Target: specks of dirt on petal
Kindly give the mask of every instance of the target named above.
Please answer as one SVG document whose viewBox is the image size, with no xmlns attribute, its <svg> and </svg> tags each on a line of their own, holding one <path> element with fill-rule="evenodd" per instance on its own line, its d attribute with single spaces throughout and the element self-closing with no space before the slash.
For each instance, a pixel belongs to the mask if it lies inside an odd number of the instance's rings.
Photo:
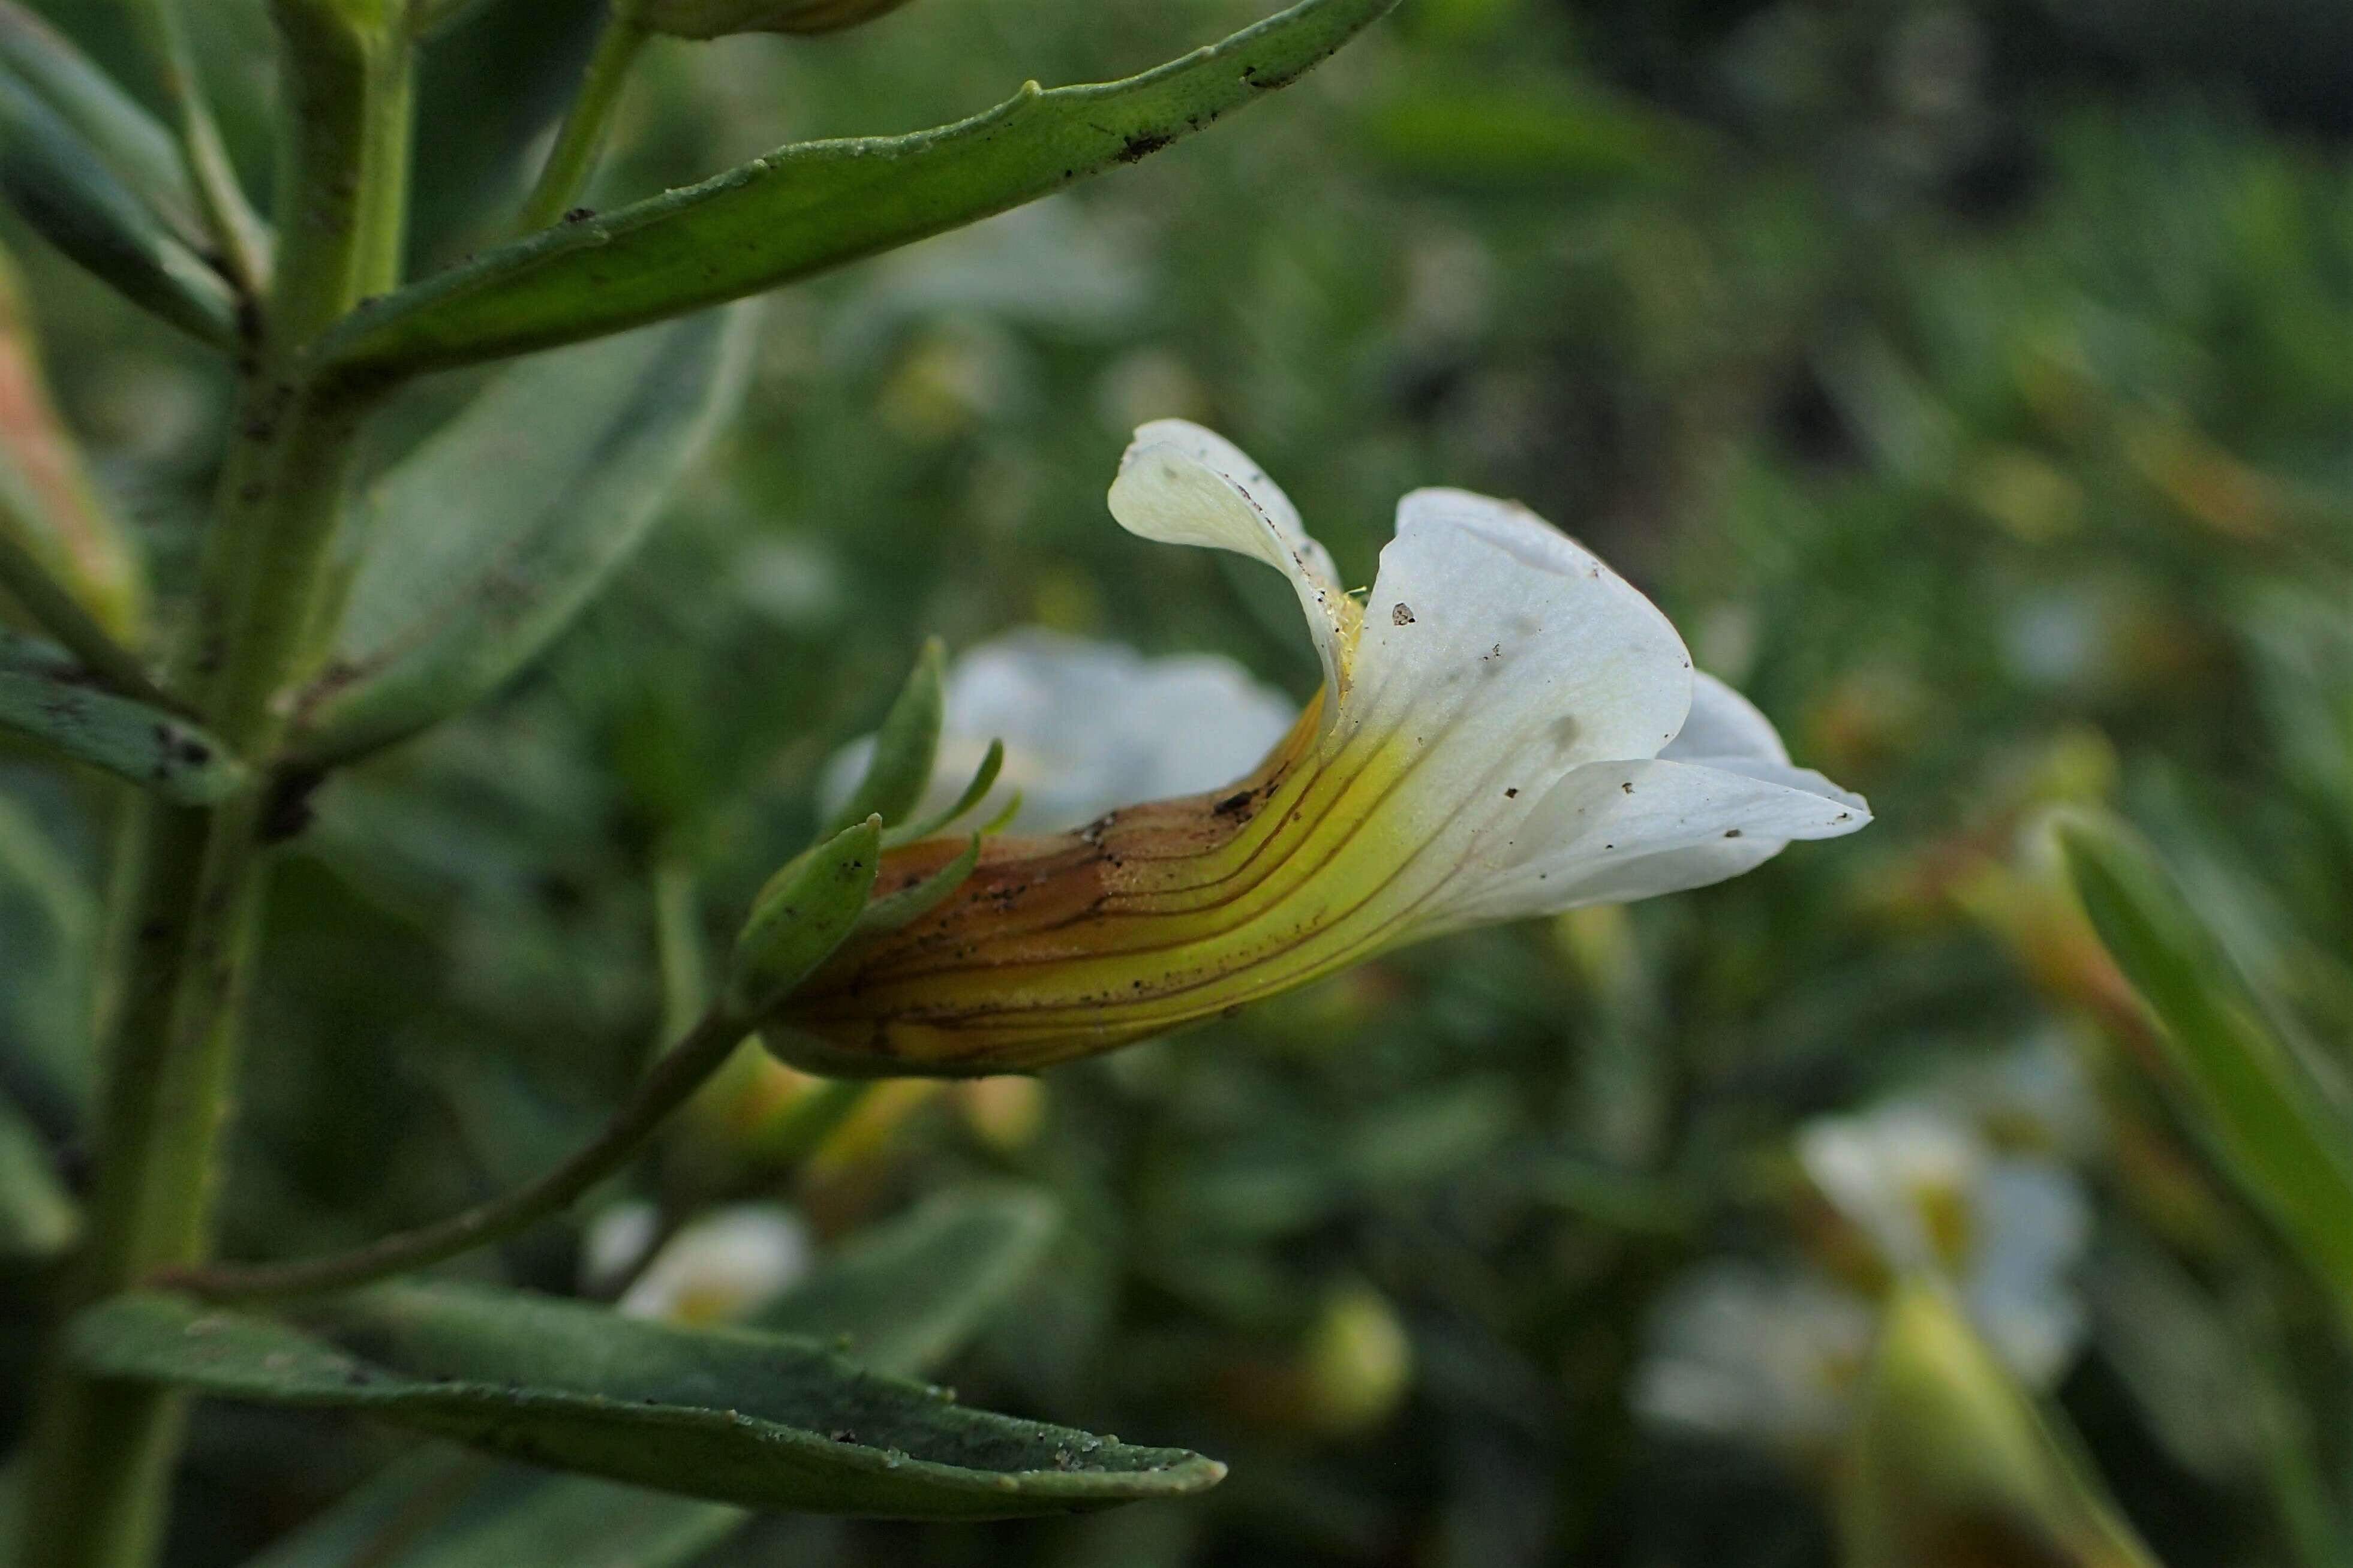
<svg viewBox="0 0 2353 1568">
<path fill-rule="evenodd" d="M 1725 839 L 1736 839 L 1743 837 L 1743 830 L 1736 827 L 1725 831 L 1723 836 Z"/>
<path fill-rule="evenodd" d="M 1394 625 L 1400 626 L 1413 624 L 1416 618 L 1409 607 L 1401 601 L 1393 605 L 1391 619 Z"/>
</svg>

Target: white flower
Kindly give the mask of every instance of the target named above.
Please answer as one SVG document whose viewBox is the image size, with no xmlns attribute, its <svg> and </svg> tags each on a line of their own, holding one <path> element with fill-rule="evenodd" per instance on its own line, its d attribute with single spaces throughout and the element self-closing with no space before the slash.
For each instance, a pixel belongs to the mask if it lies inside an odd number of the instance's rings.
<svg viewBox="0 0 2353 1568">
<path fill-rule="evenodd" d="M 756 1311 L 806 1275 L 812 1260 L 812 1242 L 806 1225 L 790 1211 L 773 1205 L 748 1204 L 717 1209 L 685 1226 L 660 1249 L 616 1305 L 621 1315 L 705 1325 L 740 1319 Z"/>
<path fill-rule="evenodd" d="M 1722 1260 L 1694 1268 L 1668 1288 L 1651 1310 L 1646 1326 L 1646 1353 L 1636 1373 L 1630 1397 L 1637 1415 L 1656 1425 L 1719 1436 L 1748 1437 L 1795 1451 L 1819 1451 L 1834 1443 L 1847 1418 L 1871 1346 L 1876 1312 L 1869 1301 L 1809 1273 Z"/>
<path fill-rule="evenodd" d="M 1998 1153 L 1971 1126 L 1928 1100 L 1894 1101 L 1857 1115 L 1818 1119 L 1799 1130 L 1797 1147 L 1801 1165 L 1822 1195 L 1864 1238 L 1889 1274 L 1934 1276 L 1948 1280 L 1978 1329 L 2026 1383 L 2051 1386 L 2072 1361 L 2085 1334 L 2084 1310 L 2068 1277 L 2088 1244 L 2092 1211 L 2079 1183 L 2063 1165 L 2042 1156 Z"/>
<path fill-rule="evenodd" d="M 1128 805 L 1064 838 L 994 840 L 975 873 L 929 916 L 851 943 L 793 1002 L 770 1041 L 793 1059 L 828 1072 L 982 1072 L 1037 1067 L 1173 1028 L 1304 983 L 1406 942 L 1465 927 L 1698 887 L 1751 869 L 1791 841 L 1854 832 L 1870 819 L 1862 799 L 1791 763 L 1768 721 L 1729 689 L 1694 672 L 1681 638 L 1657 608 L 1581 547 L 1520 507 L 1456 490 L 1419 490 L 1404 498 L 1368 603 L 1353 600 L 1280 489 L 1242 454 L 1206 429 L 1169 420 L 1140 429 L 1109 495 L 1113 517 L 1141 537 L 1249 554 L 1292 583 L 1324 671 L 1324 691 L 1255 771 L 1219 790 Z M 942 841 L 895 852 L 882 868 L 884 894 L 930 874 L 962 849 Z"/>
<path fill-rule="evenodd" d="M 1293 704 L 1221 656 L 1184 654 L 1150 659 L 1123 646 L 1030 626 L 1014 631 L 959 655 L 946 671 L 941 743 L 930 790 L 914 815 L 930 816 L 955 802 L 994 739 L 1006 749 L 998 782 L 974 815 L 977 820 L 992 820 L 1018 793 L 1020 804 L 1010 828 L 1039 834 L 1075 828 L 1124 804 L 1209 790 L 1246 773 L 1281 740 L 1296 717 Z M 871 736 L 846 748 L 829 763 L 821 794 L 830 806 L 847 800 L 872 754 Z"/>
</svg>

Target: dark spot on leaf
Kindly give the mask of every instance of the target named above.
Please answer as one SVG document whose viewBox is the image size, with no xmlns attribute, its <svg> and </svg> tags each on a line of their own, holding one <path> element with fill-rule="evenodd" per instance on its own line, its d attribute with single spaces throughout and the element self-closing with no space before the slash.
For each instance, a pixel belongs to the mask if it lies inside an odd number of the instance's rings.
<svg viewBox="0 0 2353 1568">
<path fill-rule="evenodd" d="M 1136 163 L 1166 146 L 1174 140 L 1171 136 L 1155 133 L 1142 133 L 1130 138 L 1117 155 L 1118 161 L 1127 163 Z"/>
<path fill-rule="evenodd" d="M 575 224 L 592 218 L 596 216 L 596 209 L 583 205 L 571 208 L 564 214 L 562 221 L 567 224 Z"/>
</svg>

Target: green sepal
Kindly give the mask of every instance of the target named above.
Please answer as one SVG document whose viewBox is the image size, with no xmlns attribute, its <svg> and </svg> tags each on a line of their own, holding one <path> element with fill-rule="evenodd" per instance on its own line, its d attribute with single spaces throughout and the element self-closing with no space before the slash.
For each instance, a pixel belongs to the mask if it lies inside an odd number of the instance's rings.
<svg viewBox="0 0 2353 1568">
<path fill-rule="evenodd" d="M 749 1026 L 776 1006 L 849 936 L 863 912 L 876 878 L 881 852 L 881 821 L 871 816 L 800 855 L 778 870 L 762 889 L 737 939 L 725 994 L 729 1013 Z"/>
<path fill-rule="evenodd" d="M 897 930 L 928 912 L 962 885 L 976 867 L 982 845 L 981 835 L 975 833 L 959 855 L 920 880 L 874 899 L 859 916 L 851 935 L 858 936 Z"/>
<path fill-rule="evenodd" d="M 902 824 L 885 832 L 883 843 L 885 849 L 895 848 L 938 835 L 979 805 L 1000 774 L 1005 754 L 1002 741 L 993 739 L 966 789 L 949 808 L 918 821 Z"/>
<path fill-rule="evenodd" d="M 814 1342 L 743 1331 L 695 1331 L 628 1318 L 580 1302 L 480 1288 L 407 1284 L 374 1288 L 318 1308 L 302 1326 L 158 1292 L 119 1296 L 82 1314 L 67 1330 L 67 1353 L 84 1371 L 102 1377 L 170 1384 L 216 1396 L 300 1407 L 351 1410 L 512 1458 L 747 1507 L 892 1518 L 980 1520 L 1041 1515 L 1199 1492 L 1222 1479 L 1223 1466 L 1184 1450 L 1134 1447 L 1073 1430 L 963 1407 L 946 1391 L 867 1372 Z"/>
<path fill-rule="evenodd" d="M 95 147 L 16 73 L 0 68 L 0 189 L 37 231 L 68 256 L 135 302 L 207 344 L 229 349 L 238 339 L 237 300 L 228 283 L 182 238 L 169 220 L 126 184 Z"/>
<path fill-rule="evenodd" d="M 221 741 L 179 715 L 99 689 L 91 675 L 54 645 L 0 630 L 0 731 L 20 734 L 62 754 L 104 769 L 181 805 L 213 805 L 243 788 L 250 774 Z"/>
<path fill-rule="evenodd" d="M 2353 1127 L 2274 1032 L 2235 966 L 2145 841 L 2115 820 L 2072 813 L 2056 828 L 2080 898 L 2108 951 L 2158 1018 L 2167 1055 L 2196 1105 L 2199 1120 L 2223 1171 L 2277 1226 L 2329 1289 L 2347 1325 L 2353 1328 Z"/>
<path fill-rule="evenodd" d="M 1135 162 L 1303 75 L 1392 8 L 1398 0 L 1306 0 L 1220 42 L 1126 80 L 1040 90 L 1033 82 L 1003 105 L 960 122 L 905 136 L 820 142 L 787 147 L 699 184 L 538 233 L 362 307 L 321 342 L 324 361 L 362 376 L 397 375 L 495 359 L 608 333 L 756 293 L 1005 211 L 1122 163 Z"/>
<path fill-rule="evenodd" d="M 928 639 L 875 737 L 873 752 L 858 786 L 824 829 L 829 833 L 871 816 L 879 816 L 886 826 L 902 822 L 923 798 L 934 768 L 944 712 L 944 649 L 940 638 Z"/>
</svg>

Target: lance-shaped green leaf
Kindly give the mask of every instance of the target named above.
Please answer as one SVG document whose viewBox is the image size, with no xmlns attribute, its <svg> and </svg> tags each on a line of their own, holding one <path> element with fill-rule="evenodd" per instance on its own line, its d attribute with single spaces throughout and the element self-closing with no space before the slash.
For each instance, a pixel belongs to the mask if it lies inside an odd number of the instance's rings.
<svg viewBox="0 0 2353 1568">
<path fill-rule="evenodd" d="M 135 647 L 142 636 L 146 596 L 142 561 L 128 533 L 98 496 L 79 447 L 54 405 L 12 265 L 0 252 L 0 587 L 69 646 L 109 647 L 114 640 Z M 61 591 L 69 603 L 62 607 L 43 601 Z M 78 626 L 95 626 L 87 637 L 74 635 Z"/>
<path fill-rule="evenodd" d="M 14 72 L 0 68 L 0 191 L 50 243 L 130 299 L 202 341 L 227 348 L 237 341 L 237 303 L 229 284 L 181 237 L 171 220 L 127 184 L 93 144 Z"/>
<path fill-rule="evenodd" d="M 928 639 L 875 738 L 873 748 L 858 786 L 828 825 L 828 832 L 877 814 L 887 826 L 902 822 L 920 801 L 931 776 L 944 714 L 944 648 L 939 637 Z"/>
<path fill-rule="evenodd" d="M 0 1096 L 0 1258 L 47 1258 L 62 1250 L 72 1242 L 80 1224 L 78 1206 L 63 1187 L 37 1131 L 5 1096 Z"/>
<path fill-rule="evenodd" d="M 915 1519 L 994 1519 L 1051 1513 L 1200 1491 L 1223 1477 L 1221 1465 L 1182 1450 L 1133 1447 L 1078 1431 L 963 1408 L 938 1389 L 865 1372 L 810 1342 L 739 1331 L 691 1331 L 621 1317 L 581 1303 L 467 1287 L 401 1285 L 369 1290 L 323 1308 L 315 1331 L 161 1293 L 121 1296 L 87 1312 L 69 1329 L 69 1352 L 82 1369 L 102 1376 L 168 1383 L 228 1398 L 351 1410 L 528 1462 L 757 1508 Z"/>
<path fill-rule="evenodd" d="M 743 388 L 754 323 L 741 312 L 717 313 L 545 357 L 510 370 L 378 485 L 370 508 L 368 542 L 340 622 L 332 663 L 301 698 L 294 756 L 313 766 L 344 760 L 402 739 L 488 695 L 537 655 L 573 619 L 648 536 L 669 494 L 729 416 Z"/>
<path fill-rule="evenodd" d="M 744 1511 L 731 1505 L 685 1499 L 582 1477 L 551 1475 L 436 1446 L 393 1465 L 243 1568 L 674 1568 L 693 1559 L 747 1521 Z"/>
<path fill-rule="evenodd" d="M 1217 45 L 1124 81 L 1039 90 L 1033 82 L 1003 105 L 962 122 L 902 137 L 821 142 L 786 147 L 700 184 L 544 231 L 363 307 L 322 342 L 322 355 L 358 374 L 400 374 L 483 361 L 612 332 L 763 290 L 1003 211 L 1119 163 L 1134 162 L 1305 73 L 1397 4 L 1397 0 L 1306 0 Z"/>
<path fill-rule="evenodd" d="M 2330 1290 L 2349 1325 L 2353 1323 L 2353 1128 L 2269 1026 L 2233 963 L 2150 849 L 2128 829 L 2112 821 L 2076 815 L 2057 829 L 2080 897 L 2112 956 L 2157 1016 L 2170 1059 L 2191 1095 L 2211 1145 L 2230 1176 L 2280 1227 Z"/>
<path fill-rule="evenodd" d="M 96 765 L 184 805 L 212 805 L 239 789 L 248 775 L 243 765 L 216 737 L 177 715 L 102 689 L 93 683 L 94 678 L 53 644 L 0 631 L 0 731 L 17 733 L 72 758 Z"/>
<path fill-rule="evenodd" d="M 574 1568 L 586 1555 L 602 1568 L 675 1568 L 719 1540 L 750 1517 L 737 1508 L 579 1477 L 548 1476 L 437 1448 L 396 1464 L 246 1568 L 343 1568 L 361 1561 L 378 1568 Z M 868 1370 L 909 1377 L 930 1372 L 954 1354 L 1036 1269 L 1060 1226 L 1060 1207 L 1044 1192 L 1011 1184 L 984 1184 L 934 1195 L 906 1215 L 858 1236 L 750 1326 L 827 1343 L 845 1342 L 849 1356 Z"/>
<path fill-rule="evenodd" d="M 169 130 L 59 32 L 14 0 L 0 0 L 0 69 L 13 74 L 79 136 L 123 184 L 193 245 L 206 237 L 198 203 L 180 146 Z"/>
<path fill-rule="evenodd" d="M 902 1217 L 850 1239 L 807 1280 L 757 1315 L 754 1327 L 828 1342 L 840 1341 L 850 1358 L 871 1370 L 898 1374 L 928 1373 L 956 1353 L 1036 1271 L 1062 1226 L 1060 1205 L 1040 1189 L 1008 1184 L 983 1184 L 936 1194 Z"/>
</svg>

